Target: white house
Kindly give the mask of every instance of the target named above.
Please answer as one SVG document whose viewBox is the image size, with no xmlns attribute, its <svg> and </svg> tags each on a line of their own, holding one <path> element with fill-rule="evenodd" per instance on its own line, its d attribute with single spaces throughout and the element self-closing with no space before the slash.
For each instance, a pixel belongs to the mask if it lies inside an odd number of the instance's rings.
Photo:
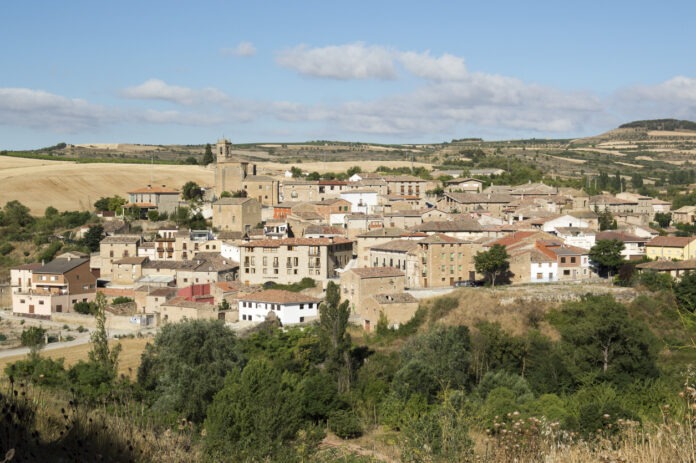
<svg viewBox="0 0 696 463">
<path fill-rule="evenodd" d="M 557 227 L 570 228 L 589 228 L 589 223 L 585 220 L 566 214 L 547 221 L 543 224 L 542 229 L 544 232 L 551 233 L 555 231 Z"/>
<path fill-rule="evenodd" d="M 233 260 L 231 261 L 240 262 L 241 260 L 240 242 L 222 241 L 220 248 L 220 253 L 223 258 Z"/>
<path fill-rule="evenodd" d="M 360 213 L 371 214 L 377 212 L 378 200 L 378 192 L 374 190 L 361 189 L 352 190 L 340 192 L 341 198 L 351 203 L 351 213 Z"/>
<path fill-rule="evenodd" d="M 555 229 L 555 233 L 566 245 L 574 246 L 590 250 L 596 243 L 596 232 L 588 228 L 568 227 L 558 227 Z"/>
<path fill-rule="evenodd" d="M 263 322 L 270 313 L 274 313 L 283 325 L 302 323 L 315 319 L 318 315 L 319 299 L 299 293 L 282 290 L 271 289 L 258 292 L 238 298 L 239 320 L 246 321 Z"/>
</svg>

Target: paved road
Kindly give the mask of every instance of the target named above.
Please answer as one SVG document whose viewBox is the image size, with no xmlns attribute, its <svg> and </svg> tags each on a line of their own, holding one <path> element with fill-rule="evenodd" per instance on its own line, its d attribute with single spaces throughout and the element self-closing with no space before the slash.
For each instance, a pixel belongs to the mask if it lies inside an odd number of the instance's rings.
<svg viewBox="0 0 696 463">
<path fill-rule="evenodd" d="M 48 343 L 40 351 L 46 351 L 86 344 L 90 341 L 90 334 L 86 332 L 83 333 L 77 333 L 75 339 L 71 341 Z M 28 354 L 30 350 L 28 347 L 17 347 L 17 348 L 2 350 L 0 352 L 0 358 L 4 358 L 9 357 Z"/>
</svg>

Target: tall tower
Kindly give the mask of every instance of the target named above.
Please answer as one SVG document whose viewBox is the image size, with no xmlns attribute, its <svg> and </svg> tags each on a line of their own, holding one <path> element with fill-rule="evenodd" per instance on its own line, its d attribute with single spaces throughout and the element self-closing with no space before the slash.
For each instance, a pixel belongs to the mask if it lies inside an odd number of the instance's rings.
<svg viewBox="0 0 696 463">
<path fill-rule="evenodd" d="M 243 180 L 247 178 L 249 163 L 244 161 L 234 160 L 232 150 L 232 144 L 229 140 L 222 138 L 216 144 L 216 158 L 217 162 L 215 166 L 215 191 L 218 198 L 224 190 L 232 193 L 244 189 Z M 253 164 L 251 175 L 256 175 L 256 168 Z"/>
<path fill-rule="evenodd" d="M 232 144 L 228 139 L 223 138 L 217 141 L 216 148 L 216 158 L 218 163 L 223 162 L 229 161 L 232 156 Z"/>
</svg>

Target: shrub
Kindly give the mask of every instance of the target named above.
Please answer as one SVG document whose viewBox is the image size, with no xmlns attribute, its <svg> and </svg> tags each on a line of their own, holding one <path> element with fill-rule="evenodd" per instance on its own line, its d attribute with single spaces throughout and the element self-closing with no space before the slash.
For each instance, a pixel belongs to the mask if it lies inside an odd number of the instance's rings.
<svg viewBox="0 0 696 463">
<path fill-rule="evenodd" d="M 81 325 L 79 327 L 78 325 L 77 331 L 80 333 L 82 333 L 88 330 Z"/>
<path fill-rule="evenodd" d="M 135 300 L 129 297 L 122 296 L 118 296 L 112 300 L 112 304 L 115 305 L 128 303 L 133 302 Z"/>
<path fill-rule="evenodd" d="M 79 302 L 74 304 L 73 309 L 76 312 L 87 315 L 92 315 L 96 313 L 97 307 L 94 302 Z M 79 332 L 79 327 L 78 330 Z"/>
<path fill-rule="evenodd" d="M 14 250 L 14 246 L 12 244 L 8 243 L 4 243 L 0 244 L 0 255 L 7 255 Z"/>
<path fill-rule="evenodd" d="M 454 309 L 458 307 L 459 302 L 457 298 L 451 297 L 442 297 L 435 300 L 431 309 L 430 315 L 430 319 L 431 323 L 436 321 L 444 317 L 448 314 Z"/>
<path fill-rule="evenodd" d="M 351 439 L 356 438 L 362 435 L 363 431 L 362 427 L 357 417 L 353 412 L 346 410 L 337 410 L 331 414 L 328 421 L 329 429 L 342 439 Z"/>
</svg>

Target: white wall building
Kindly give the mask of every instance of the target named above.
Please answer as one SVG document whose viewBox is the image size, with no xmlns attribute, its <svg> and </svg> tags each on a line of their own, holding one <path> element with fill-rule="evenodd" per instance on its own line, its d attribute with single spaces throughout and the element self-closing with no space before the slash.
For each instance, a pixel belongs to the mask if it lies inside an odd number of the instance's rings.
<svg viewBox="0 0 696 463">
<path fill-rule="evenodd" d="M 269 289 L 238 298 L 239 320 L 244 321 L 263 322 L 270 313 L 274 313 L 283 325 L 308 322 L 317 318 L 319 304 L 321 300 L 304 294 L 281 290 Z"/>
<path fill-rule="evenodd" d="M 341 192 L 341 198 L 351 203 L 351 213 L 357 213 L 361 212 L 367 214 L 371 214 L 377 212 L 378 206 L 378 191 L 362 189 L 355 190 L 345 191 Z"/>
</svg>

